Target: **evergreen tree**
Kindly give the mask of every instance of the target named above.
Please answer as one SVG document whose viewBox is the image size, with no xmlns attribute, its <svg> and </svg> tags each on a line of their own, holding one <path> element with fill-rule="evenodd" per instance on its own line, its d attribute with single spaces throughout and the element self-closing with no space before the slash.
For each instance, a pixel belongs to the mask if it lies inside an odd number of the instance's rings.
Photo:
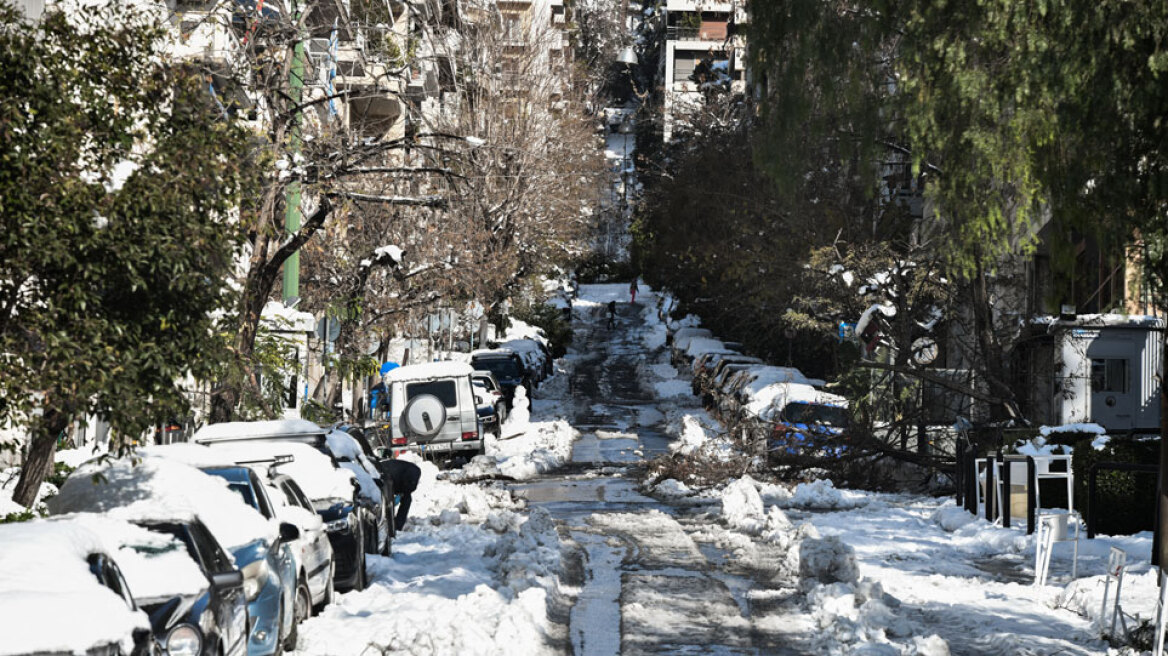
<svg viewBox="0 0 1168 656">
<path fill-rule="evenodd" d="M 218 116 L 199 76 L 168 65 L 158 46 L 162 33 L 152 12 L 111 5 L 69 14 L 51 10 L 33 25 L 8 4 L 0 5 L 0 92 L 6 100 L 0 107 L 0 330 L 0 424 L 27 425 L 32 442 L 13 498 L 29 506 L 52 466 L 57 441 L 72 420 L 91 414 L 108 419 L 122 446 L 157 421 L 185 413 L 186 403 L 177 385 L 186 375 L 211 378 L 224 350 L 214 318 L 231 305 L 232 295 L 224 286 L 240 241 L 236 225 L 229 217 L 245 184 L 238 155 L 246 135 Z"/>
</svg>

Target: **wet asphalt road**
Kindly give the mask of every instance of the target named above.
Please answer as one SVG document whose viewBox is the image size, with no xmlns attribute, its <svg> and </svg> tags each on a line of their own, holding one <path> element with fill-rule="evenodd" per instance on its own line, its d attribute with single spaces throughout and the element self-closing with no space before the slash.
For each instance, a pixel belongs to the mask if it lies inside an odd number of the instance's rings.
<svg viewBox="0 0 1168 656">
<path fill-rule="evenodd" d="M 646 461 L 668 452 L 670 437 L 662 433 L 658 400 L 642 373 L 649 364 L 669 361 L 665 351 L 649 352 L 643 344 L 642 305 L 621 304 L 617 327 L 608 329 L 603 316 L 578 310 L 575 318 L 574 361 L 570 377 L 571 421 L 581 434 L 574 446 L 571 461 L 558 471 L 510 488 L 532 506 L 543 507 L 556 518 L 569 549 L 567 583 L 577 590 L 568 617 L 572 653 L 578 656 L 610 656 L 618 654 L 808 654 L 776 618 L 794 594 L 782 581 L 770 581 L 766 552 L 756 552 L 748 562 L 732 556 L 710 536 L 708 507 L 674 506 L 641 493 L 638 483 Z"/>
</svg>

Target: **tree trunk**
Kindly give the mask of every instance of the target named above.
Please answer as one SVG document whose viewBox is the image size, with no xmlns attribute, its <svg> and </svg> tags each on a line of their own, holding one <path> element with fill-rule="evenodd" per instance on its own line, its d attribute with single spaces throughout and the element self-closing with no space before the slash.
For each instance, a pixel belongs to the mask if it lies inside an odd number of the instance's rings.
<svg viewBox="0 0 1168 656">
<path fill-rule="evenodd" d="M 58 438 L 69 424 L 70 414 L 54 408 L 46 408 L 44 416 L 34 426 L 29 454 L 21 469 L 20 477 L 14 490 L 13 500 L 30 509 L 36 501 L 36 497 L 42 483 L 54 469 L 54 458 Z"/>
<path fill-rule="evenodd" d="M 991 396 L 1002 399 L 1001 403 L 995 403 L 990 406 L 990 420 L 996 422 L 1009 417 L 1008 404 L 1012 402 L 1013 396 L 1012 390 L 1005 383 L 1005 355 L 993 333 L 992 307 L 989 295 L 987 276 L 979 255 L 976 261 L 976 276 L 973 282 L 972 293 L 975 337 L 977 341 L 980 361 L 975 364 L 983 373 L 987 389 Z"/>
<path fill-rule="evenodd" d="M 1168 332 L 1164 332 L 1161 342 L 1160 401 L 1160 437 L 1161 441 L 1160 470 L 1158 484 L 1158 516 L 1155 528 L 1153 543 L 1152 564 L 1163 571 L 1164 565 L 1168 560 L 1168 542 L 1165 538 L 1168 527 L 1168 471 L 1168 449 L 1164 449 L 1165 440 L 1168 435 L 1168 379 L 1168 344 Z"/>
<path fill-rule="evenodd" d="M 253 353 L 262 311 L 280 270 L 279 265 L 272 266 L 270 262 L 264 262 L 259 255 L 267 250 L 268 238 L 260 235 L 256 241 L 254 253 L 242 296 L 240 300 L 240 324 L 237 329 L 233 345 L 234 356 L 241 362 L 249 362 Z M 242 396 L 241 379 L 233 376 L 217 388 L 212 394 L 210 423 L 218 423 L 232 420 Z"/>
</svg>

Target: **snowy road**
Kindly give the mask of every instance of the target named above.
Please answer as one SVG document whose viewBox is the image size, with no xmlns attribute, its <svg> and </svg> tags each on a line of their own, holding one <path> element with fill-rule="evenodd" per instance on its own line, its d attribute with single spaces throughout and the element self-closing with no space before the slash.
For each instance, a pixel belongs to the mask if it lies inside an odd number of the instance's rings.
<svg viewBox="0 0 1168 656">
<path fill-rule="evenodd" d="M 642 295 L 644 305 L 628 305 L 626 285 L 587 285 L 575 307 L 576 341 L 554 376 L 537 390 L 529 420 L 514 412 L 502 439 L 461 470 L 443 472 L 426 462 L 409 527 L 397 537 L 392 558 L 375 557 L 369 589 L 345 594 L 301 627 L 297 653 L 334 656 L 394 654 L 573 654 L 581 656 L 640 654 L 863 654 L 896 656 L 1110 654 L 1089 615 L 1099 613 L 1102 571 L 1110 546 L 1124 548 L 1134 559 L 1124 610 L 1147 618 L 1156 583 L 1146 564 L 1150 535 L 1094 540 L 1081 547 L 1080 580 L 1066 586 L 1068 552 L 1055 553 L 1058 584 L 1033 587 L 1034 537 L 973 518 L 942 498 L 837 490 L 826 479 L 793 486 L 756 481 L 746 476 L 710 490 L 695 490 L 670 479 L 647 491 L 638 484 L 645 461 L 674 449 L 719 447 L 718 426 L 697 405 L 686 381 L 667 362 L 663 327 L 653 314 L 653 294 Z M 620 308 L 618 327 L 608 330 L 602 307 L 616 299 Z"/>
<path fill-rule="evenodd" d="M 756 572 L 737 565 L 706 536 L 705 542 L 694 538 L 706 528 L 699 515 L 638 493 L 634 482 L 637 466 L 668 451 L 669 438 L 658 429 L 665 417 L 658 409 L 657 393 L 644 382 L 662 353 L 648 348 L 641 316 L 647 305 L 630 305 L 620 297 L 617 327 L 611 330 L 592 312 L 579 312 L 574 348 L 583 355 L 575 363 L 570 380 L 572 424 L 581 432 L 563 472 L 512 486 L 517 495 L 560 521 L 579 565 L 575 572 L 580 591 L 570 614 L 569 631 L 573 652 L 579 656 L 609 656 L 617 654 L 699 654 L 814 653 L 793 648 L 781 630 L 781 603 L 766 602 L 784 597 L 782 582 L 771 581 L 764 573 L 777 568 L 756 567 Z M 764 565 L 763 556 L 754 565 Z"/>
</svg>

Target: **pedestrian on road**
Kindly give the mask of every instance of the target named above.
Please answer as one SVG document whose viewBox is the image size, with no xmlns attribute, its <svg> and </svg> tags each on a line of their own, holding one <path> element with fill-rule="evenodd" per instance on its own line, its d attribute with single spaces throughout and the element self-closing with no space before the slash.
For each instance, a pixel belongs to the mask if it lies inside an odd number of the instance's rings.
<svg viewBox="0 0 1168 656">
<path fill-rule="evenodd" d="M 608 304 L 608 328 L 611 329 L 615 327 L 616 305 L 616 300 L 611 300 Z"/>
<path fill-rule="evenodd" d="M 630 292 L 630 302 L 631 304 L 635 303 L 635 300 L 638 289 L 638 278 L 634 277 L 630 285 L 629 294 Z"/>
<path fill-rule="evenodd" d="M 421 471 L 418 466 L 408 461 L 397 459 L 391 459 L 380 462 L 380 468 L 383 476 L 387 476 L 392 482 L 393 493 L 397 499 L 397 510 L 394 520 L 395 531 L 401 531 L 406 523 L 412 502 L 412 494 L 417 488 L 420 479 Z"/>
</svg>

